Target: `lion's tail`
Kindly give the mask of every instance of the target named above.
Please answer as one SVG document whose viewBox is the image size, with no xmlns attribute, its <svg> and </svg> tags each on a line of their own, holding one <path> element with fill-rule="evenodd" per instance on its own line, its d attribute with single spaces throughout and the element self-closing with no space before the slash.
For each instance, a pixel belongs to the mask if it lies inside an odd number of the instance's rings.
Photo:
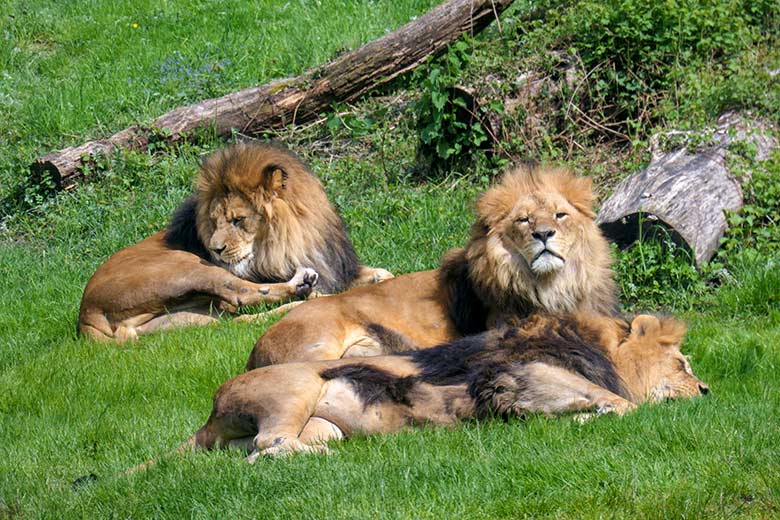
<svg viewBox="0 0 780 520">
<path fill-rule="evenodd" d="M 198 448 L 198 433 L 196 433 L 177 447 L 177 448 L 161 457 L 151 459 L 124 471 L 121 475 L 126 476 L 134 474 L 138 472 L 144 471 L 155 465 L 162 459 L 166 459 L 176 455 L 192 451 Z"/>
</svg>

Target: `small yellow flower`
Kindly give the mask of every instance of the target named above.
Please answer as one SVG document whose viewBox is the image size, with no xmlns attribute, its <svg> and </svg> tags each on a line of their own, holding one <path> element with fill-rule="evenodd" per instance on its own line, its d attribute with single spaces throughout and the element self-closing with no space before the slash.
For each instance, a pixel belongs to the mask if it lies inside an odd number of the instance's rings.
<svg viewBox="0 0 780 520">
<path fill-rule="evenodd" d="M 139 28 L 139 24 L 134 22 L 134 23 L 131 24 L 131 26 L 133 29 L 137 29 Z"/>
</svg>

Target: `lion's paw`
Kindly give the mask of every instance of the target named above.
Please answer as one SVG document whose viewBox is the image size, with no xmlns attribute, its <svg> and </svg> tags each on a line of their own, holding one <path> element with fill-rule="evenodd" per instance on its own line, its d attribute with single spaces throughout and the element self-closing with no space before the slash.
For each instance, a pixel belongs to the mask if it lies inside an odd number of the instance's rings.
<svg viewBox="0 0 780 520">
<path fill-rule="evenodd" d="M 381 268 L 375 268 L 374 271 L 371 283 L 378 283 L 382 281 L 394 278 L 394 276 L 391 272 Z"/>
<path fill-rule="evenodd" d="M 319 275 L 314 269 L 306 267 L 299 267 L 296 271 L 295 275 L 292 277 L 288 283 L 295 288 L 296 295 L 303 297 L 310 294 L 319 281 Z"/>
<path fill-rule="evenodd" d="M 608 401 L 598 405 L 597 412 L 599 414 L 613 413 L 619 415 L 623 415 L 628 412 L 635 410 L 637 407 L 635 404 L 623 399 L 620 400 Z"/>
<path fill-rule="evenodd" d="M 282 457 L 297 453 L 307 453 L 330 454 L 329 448 L 323 444 L 309 444 L 302 442 L 297 438 L 279 437 L 273 441 L 271 445 L 263 449 L 255 449 L 246 459 L 251 465 L 261 456 L 276 457 Z"/>
<path fill-rule="evenodd" d="M 589 421 L 593 419 L 596 415 L 592 413 L 579 413 L 575 415 L 574 416 L 574 421 L 575 421 L 580 424 L 584 424 Z"/>
</svg>

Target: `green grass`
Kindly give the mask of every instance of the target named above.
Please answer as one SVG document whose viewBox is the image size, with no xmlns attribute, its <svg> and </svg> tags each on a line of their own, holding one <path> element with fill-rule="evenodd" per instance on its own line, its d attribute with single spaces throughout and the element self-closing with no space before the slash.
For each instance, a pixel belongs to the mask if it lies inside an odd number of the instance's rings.
<svg viewBox="0 0 780 520">
<path fill-rule="evenodd" d="M 7 116 L 0 120 L 0 210 L 0 519 L 135 517 L 344 518 L 693 517 L 777 517 L 780 513 L 780 448 L 778 374 L 780 366 L 780 256 L 764 249 L 739 251 L 740 235 L 731 235 L 719 287 L 659 245 L 647 244 L 621 255 L 618 270 L 626 307 L 679 313 L 691 326 L 683 351 L 691 355 L 694 369 L 714 390 L 708 398 L 646 407 L 624 418 L 604 417 L 581 425 L 568 418 L 470 422 L 454 428 L 430 428 L 381 437 L 358 438 L 335 444 L 333 457 L 300 456 L 248 465 L 237 452 L 194 453 L 166 460 L 143 474 L 121 478 L 120 471 L 171 450 L 205 421 L 217 386 L 242 370 L 254 342 L 271 323 L 218 325 L 151 335 L 123 347 L 100 345 L 76 337 L 75 325 L 81 293 L 90 275 L 108 255 L 164 226 L 172 210 L 188 194 L 201 156 L 224 144 L 204 136 L 199 142 L 145 154 L 118 154 L 86 184 L 71 192 L 51 196 L 23 186 L 27 165 L 37 154 L 113 131 L 183 103 L 302 70 L 379 35 L 427 9 L 434 2 L 388 2 L 165 2 L 11 2 L 6 5 L 0 37 L 0 106 Z M 354 129 L 335 125 L 279 135 L 311 164 L 340 210 L 363 261 L 401 273 L 434 267 L 443 252 L 466 241 L 474 198 L 487 184 L 491 168 L 477 162 L 475 174 L 446 173 L 435 182 L 421 183 L 415 175 L 415 125 L 408 101 L 413 85 L 398 102 L 381 98 L 367 101 L 339 116 Z M 518 44 L 510 17 L 504 20 L 504 34 L 487 66 L 506 71 Z M 165 63 L 200 68 L 211 60 L 231 63 L 177 83 L 163 72 Z M 777 227 L 763 226 L 762 243 L 777 245 Z M 72 480 L 93 472 L 100 480 L 73 490 Z M 493 30 L 478 49 L 472 66 L 482 65 Z M 574 166 L 581 172 L 602 168 L 580 156 Z M 780 162 L 776 157 L 763 179 L 779 178 Z M 765 208 L 758 193 L 752 205 Z"/>
<path fill-rule="evenodd" d="M 104 137 L 135 123 L 148 121 L 177 106 L 301 72 L 387 33 L 435 5 L 433 0 L 286 2 L 267 0 L 252 2 L 208 2 L 189 0 L 162 3 L 145 0 L 87 0 L 75 2 L 9 0 L 3 3 L 0 37 L 0 108 L 4 115 L 0 123 L 0 197 L 24 175 L 27 165 L 38 156 L 62 147 L 81 144 L 89 137 Z"/>
</svg>

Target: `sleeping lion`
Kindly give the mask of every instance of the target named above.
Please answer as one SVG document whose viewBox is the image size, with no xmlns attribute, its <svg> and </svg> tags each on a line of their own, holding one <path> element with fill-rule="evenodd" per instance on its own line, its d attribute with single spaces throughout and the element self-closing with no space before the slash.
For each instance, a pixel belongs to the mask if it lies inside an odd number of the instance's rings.
<svg viewBox="0 0 780 520">
<path fill-rule="evenodd" d="M 309 301 L 297 307 L 269 329 L 257 342 L 247 364 L 247 369 L 291 361 L 324 360 L 389 353 L 369 332 L 368 325 L 373 323 L 398 332 L 421 348 L 427 348 L 465 335 L 478 333 L 517 317 L 523 318 L 536 311 L 555 313 L 584 312 L 611 315 L 617 312 L 616 291 L 611 268 L 612 258 L 609 246 L 593 219 L 591 180 L 573 175 L 566 169 L 541 167 L 533 169 L 522 168 L 507 172 L 499 182 L 480 197 L 476 206 L 477 218 L 471 229 L 471 237 L 465 248 L 452 250 L 444 257 L 440 269 L 403 275 L 376 285 L 355 289 L 333 297 Z"/>
<path fill-rule="evenodd" d="M 220 311 L 234 312 L 239 306 L 283 301 L 308 295 L 316 285 L 319 292 L 330 293 L 392 277 L 389 272 L 360 265 L 341 218 L 328 200 L 321 183 L 292 152 L 277 144 L 237 144 L 212 154 L 203 164 L 197 182 L 197 192 L 177 210 L 168 228 L 116 253 L 97 269 L 85 288 L 80 309 L 78 328 L 82 334 L 100 340 L 124 341 L 160 329 L 213 322 Z"/>
<path fill-rule="evenodd" d="M 640 315 L 629 324 L 621 319 L 584 315 L 559 317 L 536 315 L 521 321 L 517 326 L 498 329 L 425 350 L 385 356 L 274 365 L 244 373 L 224 383 L 216 393 L 211 414 L 205 425 L 176 451 L 192 448 L 239 447 L 252 450 L 248 460 L 252 462 L 261 455 L 327 451 L 326 442 L 359 434 L 382 434 L 421 424 L 449 425 L 473 417 L 538 413 L 553 415 L 567 412 L 626 413 L 641 403 L 708 394 L 709 388 L 694 375 L 687 359 L 679 351 L 686 327 L 674 319 Z M 380 326 L 369 327 L 379 344 L 409 341 Z M 149 462 L 133 469 L 149 467 Z"/>
</svg>

